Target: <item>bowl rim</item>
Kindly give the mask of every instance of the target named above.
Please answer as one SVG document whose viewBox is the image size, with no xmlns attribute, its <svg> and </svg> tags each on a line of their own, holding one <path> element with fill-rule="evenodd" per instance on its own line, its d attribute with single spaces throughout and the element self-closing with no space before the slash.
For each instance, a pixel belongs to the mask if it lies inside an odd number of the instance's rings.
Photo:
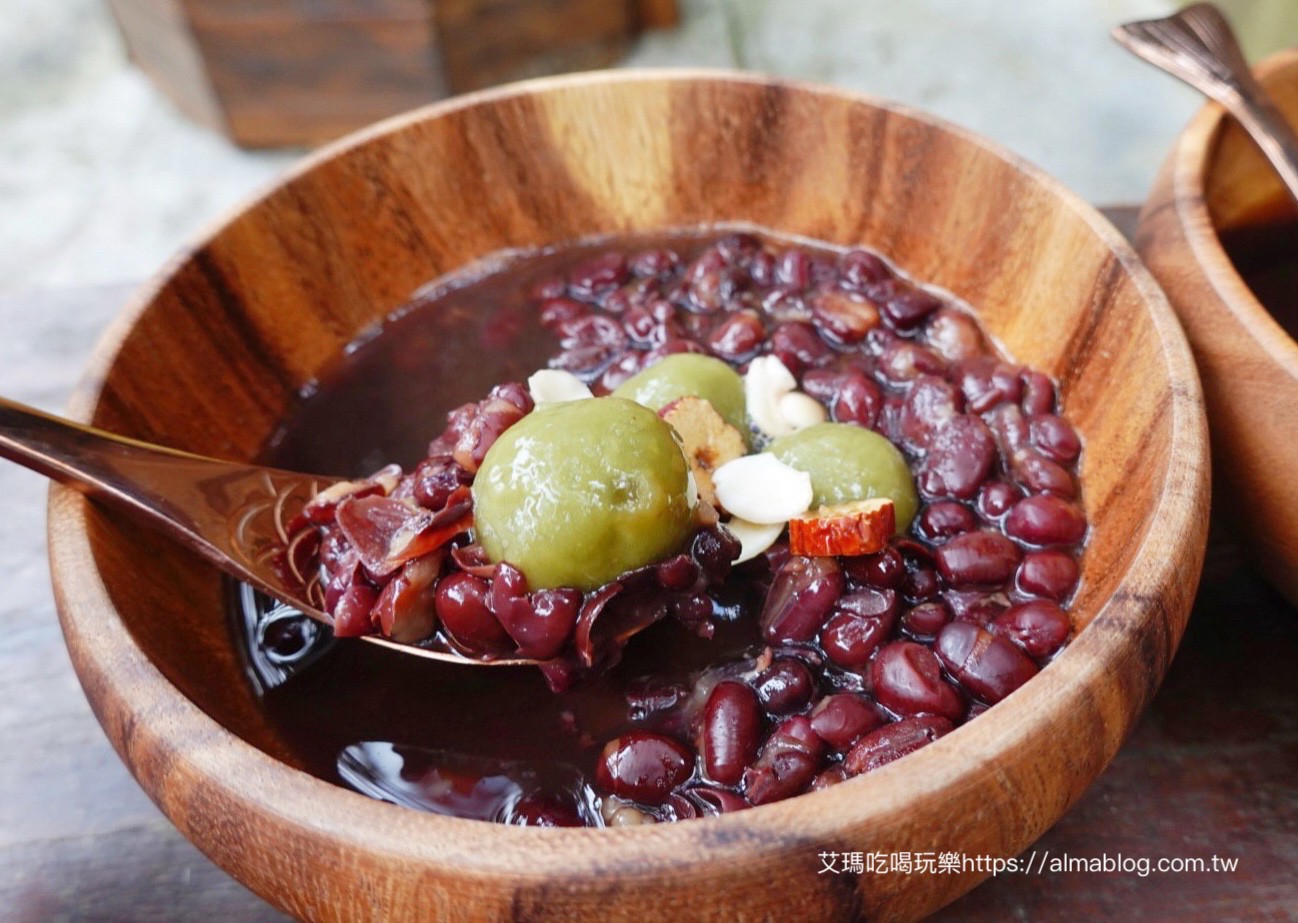
<svg viewBox="0 0 1298 923">
<path fill-rule="evenodd" d="M 88 697 L 113 744 L 147 792 L 189 838 L 196 838 L 167 793 L 172 771 L 200 781 L 228 803 L 284 827 L 395 862 L 430 863 L 447 872 L 487 881 L 506 875 L 513 882 L 596 881 L 612 872 L 628 883 L 666 874 L 685 875 L 704 863 L 737 861 L 763 843 L 786 844 L 796 835 L 814 859 L 814 845 L 834 840 L 844 826 L 884 822 L 986 770 L 997 754 L 1053 730 L 1081 696 L 1108 683 L 1107 667 L 1144 624 L 1165 612 L 1158 591 L 1196 579 L 1202 556 L 1208 482 L 1207 432 L 1199 381 L 1187 342 L 1167 300 L 1123 236 L 1090 205 L 1047 174 L 993 142 L 918 110 L 867 94 L 801 81 L 714 69 L 651 69 L 584 73 L 526 81 L 447 100 L 392 117 L 323 147 L 194 237 L 134 297 L 103 335 L 69 406 L 71 417 L 87 421 L 95 410 L 102 385 L 129 330 L 184 261 L 235 217 L 259 206 L 272 190 L 359 146 L 410 124 L 512 97 L 598 83 L 705 81 L 775 86 L 883 109 L 958 137 L 1006 162 L 1051 193 L 1060 206 L 1090 227 L 1129 277 L 1150 317 L 1170 386 L 1171 432 L 1168 459 L 1147 531 L 1115 591 L 1058 659 L 1031 681 L 1031 697 L 1013 696 L 980 717 L 972 733 L 965 725 L 911 756 L 841 786 L 702 822 L 613 829 L 532 829 L 424 814 L 374 800 L 291 768 L 236 736 L 180 693 L 144 655 L 118 617 L 95 563 L 88 528 L 89 501 L 64 487 L 51 485 L 48 522 L 50 558 L 56 600 L 69 652 Z M 1106 764 L 1125 736 L 1125 725 L 1096 730 Z M 142 776 L 135 761 L 144 753 L 160 754 L 169 771 Z M 577 843 L 594 861 L 575 870 L 566 863 Z M 246 781 L 273 778 L 274 798 Z M 1173 626 L 1168 651 L 1174 651 L 1180 631 Z"/>
<path fill-rule="evenodd" d="M 1241 329 L 1281 368 L 1298 381 L 1298 338 L 1292 337 L 1257 298 L 1238 271 L 1222 244 L 1207 204 L 1206 183 L 1220 137 L 1232 117 L 1218 102 L 1209 101 L 1195 115 L 1176 141 L 1172 156 L 1172 205 L 1192 255 L 1225 311 L 1235 319 Z M 1298 79 L 1298 47 L 1270 55 L 1256 66 L 1254 73 L 1263 84 L 1289 72 Z"/>
</svg>

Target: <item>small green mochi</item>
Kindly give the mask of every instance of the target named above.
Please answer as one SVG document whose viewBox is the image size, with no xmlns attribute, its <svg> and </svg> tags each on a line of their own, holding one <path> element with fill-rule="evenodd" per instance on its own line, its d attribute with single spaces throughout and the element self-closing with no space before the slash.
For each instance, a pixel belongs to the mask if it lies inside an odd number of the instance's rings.
<svg viewBox="0 0 1298 923">
<path fill-rule="evenodd" d="M 675 353 L 667 356 L 625 381 L 612 392 L 613 396 L 629 399 L 656 412 L 681 397 L 696 396 L 708 400 L 726 422 L 733 426 L 748 439 L 748 429 L 743 380 L 733 368 L 720 359 L 693 353 Z"/>
<path fill-rule="evenodd" d="M 857 425 L 827 422 L 813 425 L 773 440 L 766 450 L 791 467 L 811 475 L 814 507 L 874 498 L 890 498 L 894 504 L 897 534 L 905 531 L 918 509 L 918 500 L 911 472 L 903 455 L 886 437 Z"/>
<path fill-rule="evenodd" d="M 691 531 L 692 517 L 688 465 L 670 427 L 653 412 L 631 401 L 613 397 L 600 397 L 541 406 L 505 431 L 487 453 L 472 485 L 476 536 L 492 562 L 508 561 L 525 575 L 530 589 L 573 587 L 591 591 L 625 572 L 661 560 L 680 550 Z"/>
</svg>

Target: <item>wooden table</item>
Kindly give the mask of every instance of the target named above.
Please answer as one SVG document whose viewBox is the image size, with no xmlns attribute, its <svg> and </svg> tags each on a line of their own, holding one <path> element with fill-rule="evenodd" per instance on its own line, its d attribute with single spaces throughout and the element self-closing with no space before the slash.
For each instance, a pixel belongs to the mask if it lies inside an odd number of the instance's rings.
<svg viewBox="0 0 1298 923">
<path fill-rule="evenodd" d="M 1298 919 L 1298 614 L 1248 571 L 1230 537 L 1215 535 L 1194 616 L 1166 683 L 1112 766 L 1034 849 L 1088 860 L 1193 858 L 1239 860 L 1233 873 L 1057 873 L 1005 875 L 988 882 L 941 913 L 943 919 Z M 45 482 L 11 465 L 0 464 L 0 638 L 0 730 L 9 754 L 0 764 L 0 919 L 266 920 L 281 916 L 213 865 L 179 835 L 136 786 L 107 743 L 81 694 L 63 648 L 48 583 L 43 534 Z M 0 301 L 0 393 L 53 410 L 62 406 L 94 338 L 127 297 L 126 288 L 84 290 Z"/>
</svg>

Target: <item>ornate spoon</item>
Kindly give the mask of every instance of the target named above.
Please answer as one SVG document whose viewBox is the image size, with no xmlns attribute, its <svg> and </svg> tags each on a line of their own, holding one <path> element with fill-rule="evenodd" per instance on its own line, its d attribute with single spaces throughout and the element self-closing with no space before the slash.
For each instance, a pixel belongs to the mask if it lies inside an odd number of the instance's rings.
<svg viewBox="0 0 1298 923">
<path fill-rule="evenodd" d="M 1217 8 L 1209 3 L 1197 3 L 1167 18 L 1129 23 L 1115 27 L 1112 34 L 1118 42 L 1138 56 L 1187 83 L 1221 104 L 1234 116 L 1258 145 L 1280 176 L 1294 200 L 1298 203 L 1298 137 L 1252 74 L 1229 23 Z"/>
<path fill-rule="evenodd" d="M 341 480 L 213 459 L 149 444 L 88 427 L 0 398 L 0 456 L 112 505 L 156 527 L 209 560 L 220 569 L 330 627 L 334 620 L 311 601 L 312 576 L 298 573 L 284 525 L 318 492 Z M 520 658 L 480 660 L 449 650 L 400 644 L 379 636 L 365 636 L 363 640 L 411 655 L 462 664 L 489 666 L 534 664 L 538 661 Z"/>
</svg>

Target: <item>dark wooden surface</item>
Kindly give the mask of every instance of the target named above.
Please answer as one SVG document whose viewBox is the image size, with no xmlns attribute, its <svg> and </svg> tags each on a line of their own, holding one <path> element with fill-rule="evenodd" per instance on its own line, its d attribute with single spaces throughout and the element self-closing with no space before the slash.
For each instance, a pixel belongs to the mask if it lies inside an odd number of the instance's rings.
<svg viewBox="0 0 1298 923">
<path fill-rule="evenodd" d="M 1238 859 L 1235 873 L 1058 873 L 1006 875 L 990 881 L 945 910 L 942 919 L 1295 919 L 1298 913 L 1298 615 L 1249 571 L 1232 539 L 1220 529 L 1213 541 L 1199 599 L 1184 642 L 1159 695 L 1108 771 L 1034 848 L 1058 856 L 1150 859 L 1192 857 Z M 281 917 L 189 846 L 143 795 L 112 752 L 81 695 L 62 646 L 44 569 L 43 481 L 8 465 L 0 465 L 0 495 L 7 499 L 0 527 L 0 722 L 7 755 L 0 763 L 0 919 L 261 920 Z M 94 289 L 0 303 L 0 359 L 0 392 L 52 408 L 60 406 L 96 333 L 126 297 L 123 289 Z"/>
<path fill-rule="evenodd" d="M 678 18 L 675 0 L 366 0 L 107 0 L 132 58 L 184 113 L 247 147 L 310 145 L 331 139 L 379 119 L 454 94 L 528 77 L 613 66 L 641 29 L 672 27 Z"/>
</svg>

